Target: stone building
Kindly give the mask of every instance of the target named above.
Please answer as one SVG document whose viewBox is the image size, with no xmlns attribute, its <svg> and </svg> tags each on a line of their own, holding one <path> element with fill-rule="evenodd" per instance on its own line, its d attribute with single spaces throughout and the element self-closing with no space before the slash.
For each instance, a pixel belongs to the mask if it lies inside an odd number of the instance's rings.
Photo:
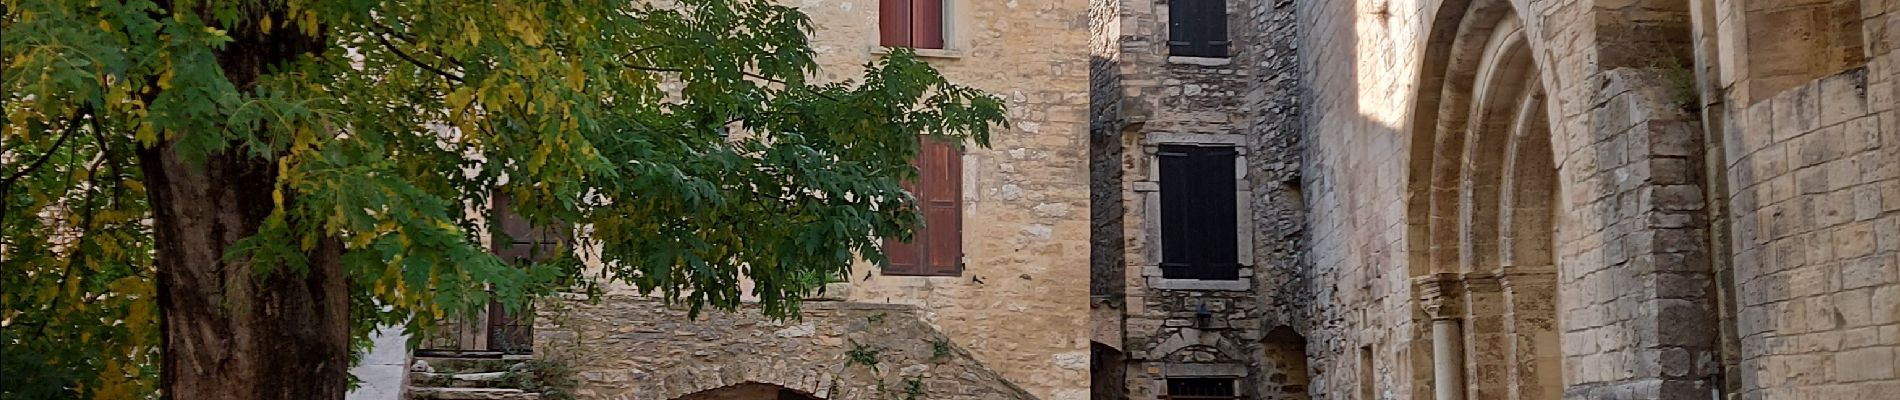
<svg viewBox="0 0 1900 400">
<path fill-rule="evenodd" d="M 1148 399 L 1189 394 L 1281 398 L 1406 399 L 1888 399 L 1900 392 L 1900 138 L 1893 34 L 1900 25 L 1900 2 L 1869 0 L 1093 0 L 1091 4 L 1091 141 L 1096 399 Z M 1202 160 L 1235 165 L 1232 204 L 1201 183 L 1213 170 Z M 1236 256 L 1210 256 L 1198 250 L 1225 250 L 1231 226 Z M 1217 41 L 1227 53 L 1205 53 Z"/>
<path fill-rule="evenodd" d="M 894 267 L 885 269 L 861 262 L 843 282 L 828 287 L 824 298 L 807 300 L 800 321 L 771 321 L 749 307 L 730 314 L 709 311 L 698 320 L 627 288 L 610 289 L 597 305 L 575 300 L 538 303 L 532 326 L 532 357 L 556 360 L 575 372 L 574 394 L 583 399 L 702 400 L 736 398 L 785 399 L 1081 399 L 1087 397 L 1088 329 L 1084 315 L 1089 206 L 1086 157 L 1087 55 L 1079 44 L 1087 40 L 1086 2 L 1079 0 L 784 0 L 811 17 L 810 44 L 820 68 L 813 80 L 835 81 L 853 78 L 890 47 L 910 47 L 952 82 L 1003 97 L 1011 127 L 993 132 L 990 148 L 927 145 L 919 161 L 922 176 L 914 191 L 925 204 L 926 226 L 915 243 L 890 251 Z M 526 332 L 520 323 L 477 323 L 488 328 L 461 346 L 494 348 L 506 332 Z M 477 375 L 442 376 L 439 360 L 425 383 L 446 386 Z M 468 391 L 434 386 L 420 390 L 413 376 L 410 394 Z"/>
</svg>

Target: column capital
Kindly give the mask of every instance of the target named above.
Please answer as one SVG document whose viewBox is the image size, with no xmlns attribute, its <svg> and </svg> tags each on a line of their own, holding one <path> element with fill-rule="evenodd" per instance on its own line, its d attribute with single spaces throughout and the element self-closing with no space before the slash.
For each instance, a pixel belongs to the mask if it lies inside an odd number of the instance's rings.
<svg viewBox="0 0 1900 400">
<path fill-rule="evenodd" d="M 1460 315 L 1459 303 L 1460 293 L 1463 289 L 1463 279 L 1458 273 L 1439 273 L 1412 278 L 1412 282 L 1414 291 L 1421 306 L 1432 320 L 1455 319 Z"/>
</svg>

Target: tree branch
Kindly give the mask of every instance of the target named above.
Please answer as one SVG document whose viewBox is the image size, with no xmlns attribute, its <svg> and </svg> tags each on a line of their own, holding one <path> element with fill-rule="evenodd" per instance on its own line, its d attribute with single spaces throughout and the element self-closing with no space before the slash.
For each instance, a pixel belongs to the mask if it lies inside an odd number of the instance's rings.
<svg viewBox="0 0 1900 400">
<path fill-rule="evenodd" d="M 84 106 L 74 115 L 53 145 L 49 148 L 34 161 L 23 169 L 5 178 L 0 180 L 0 198 L 4 198 L 9 192 L 15 182 L 36 170 L 45 164 L 77 129 L 81 119 L 90 113 L 90 106 Z"/>
<path fill-rule="evenodd" d="M 458 82 L 464 82 L 464 79 L 460 76 L 431 65 L 424 63 L 405 52 L 401 50 L 382 35 L 371 35 L 385 48 L 398 57 L 414 65 L 453 81 Z M 387 34 L 394 34 L 387 31 L 383 32 Z"/>
</svg>

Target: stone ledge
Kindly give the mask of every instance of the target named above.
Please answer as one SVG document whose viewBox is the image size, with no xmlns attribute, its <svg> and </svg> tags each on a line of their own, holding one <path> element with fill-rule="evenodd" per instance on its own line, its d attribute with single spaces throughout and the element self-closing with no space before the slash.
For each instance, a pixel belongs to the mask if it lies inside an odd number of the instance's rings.
<svg viewBox="0 0 1900 400">
<path fill-rule="evenodd" d="M 1206 66 L 1227 66 L 1232 64 L 1232 57 L 1200 57 L 1178 56 L 1169 56 L 1166 61 L 1170 64 Z"/>
<path fill-rule="evenodd" d="M 914 48 L 912 49 L 919 58 L 951 59 L 949 60 L 961 59 L 968 55 L 966 51 L 958 49 L 920 49 Z M 890 53 L 892 48 L 883 46 L 871 46 L 870 53 L 874 55 L 886 55 Z"/>
<path fill-rule="evenodd" d="M 1149 288 L 1163 290 L 1192 290 L 1215 291 L 1247 291 L 1252 290 L 1251 280 L 1238 280 L 1226 281 L 1182 279 L 1170 279 L 1154 277 L 1148 278 Z"/>
</svg>

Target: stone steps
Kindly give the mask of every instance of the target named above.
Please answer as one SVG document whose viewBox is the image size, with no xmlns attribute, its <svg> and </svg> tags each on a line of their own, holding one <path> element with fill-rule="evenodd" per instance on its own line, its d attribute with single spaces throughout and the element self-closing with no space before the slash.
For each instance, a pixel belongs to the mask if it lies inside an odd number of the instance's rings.
<svg viewBox="0 0 1900 400">
<path fill-rule="evenodd" d="M 428 387 L 494 388 L 504 383 L 503 380 L 507 373 L 503 372 L 459 373 L 446 373 L 414 372 L 410 377 L 413 386 Z"/>
<path fill-rule="evenodd" d="M 406 381 L 407 400 L 541 400 L 541 394 L 528 392 L 517 388 L 508 388 L 504 379 L 508 373 L 526 359 L 490 357 L 459 357 L 417 356 Z"/>
</svg>

